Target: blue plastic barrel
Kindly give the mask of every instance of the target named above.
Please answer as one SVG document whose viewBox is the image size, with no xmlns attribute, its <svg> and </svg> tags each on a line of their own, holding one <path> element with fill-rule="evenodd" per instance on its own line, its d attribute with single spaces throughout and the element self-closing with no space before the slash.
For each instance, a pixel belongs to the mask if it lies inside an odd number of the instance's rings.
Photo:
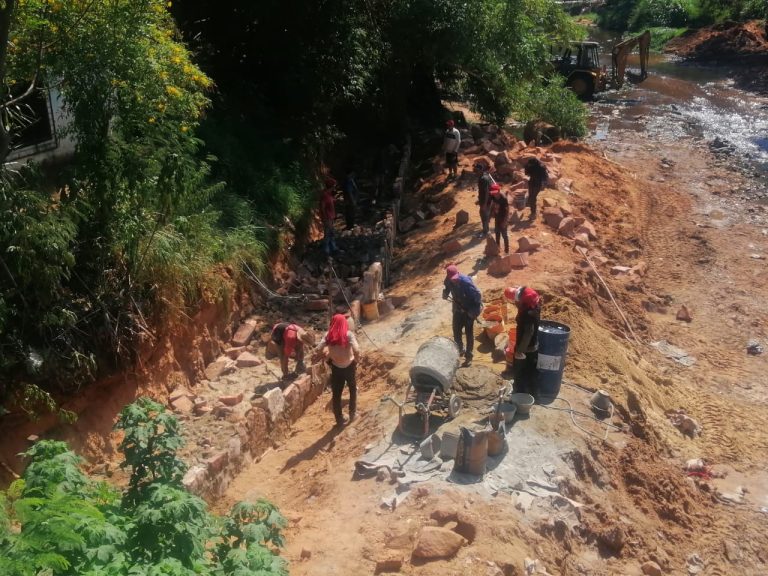
<svg viewBox="0 0 768 576">
<path fill-rule="evenodd" d="M 558 396 L 560 390 L 567 352 L 570 333 L 570 327 L 553 321 L 541 320 L 539 326 L 538 336 L 537 387 L 538 395 L 544 403 L 550 402 L 553 398 Z"/>
</svg>

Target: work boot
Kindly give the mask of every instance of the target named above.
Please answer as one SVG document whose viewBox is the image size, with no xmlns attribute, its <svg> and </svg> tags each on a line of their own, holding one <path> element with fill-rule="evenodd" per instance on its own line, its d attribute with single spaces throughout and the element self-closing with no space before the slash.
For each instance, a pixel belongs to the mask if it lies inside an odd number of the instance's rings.
<svg viewBox="0 0 768 576">
<path fill-rule="evenodd" d="M 465 357 L 465 359 L 464 364 L 463 362 L 464 367 L 470 367 L 472 363 L 473 357 L 472 353 L 467 353 Z"/>
</svg>

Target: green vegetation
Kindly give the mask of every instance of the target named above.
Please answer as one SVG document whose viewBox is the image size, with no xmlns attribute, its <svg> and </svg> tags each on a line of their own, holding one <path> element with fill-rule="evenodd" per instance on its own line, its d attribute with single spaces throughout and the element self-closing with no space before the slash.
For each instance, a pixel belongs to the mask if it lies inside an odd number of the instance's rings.
<svg viewBox="0 0 768 576">
<path fill-rule="evenodd" d="M 519 115 L 521 120 L 525 121 L 546 118 L 548 122 L 561 128 L 563 137 L 573 137 L 577 138 L 585 136 L 587 132 L 588 113 L 586 107 L 582 105 L 574 92 L 565 86 L 565 79 L 555 77 L 552 82 L 547 85 L 536 87 L 522 97 L 521 100 L 524 104 Z"/>
<path fill-rule="evenodd" d="M 680 28 L 675 28 L 655 27 L 649 29 L 651 33 L 651 50 L 658 52 L 662 51 L 666 44 L 671 40 L 685 33 L 688 29 L 684 27 Z"/>
<path fill-rule="evenodd" d="M 597 12 L 585 12 L 573 17 L 576 21 L 580 23 L 585 22 L 596 23 L 599 16 Z"/>
<path fill-rule="evenodd" d="M 139 351 L 158 341 L 171 322 L 192 315 L 202 302 L 225 299 L 237 286 L 243 261 L 257 271 L 287 223 L 298 231 L 309 221 L 317 175 L 326 168 L 377 157 L 390 144 L 399 144 L 408 128 L 440 126 L 445 114 L 440 98 L 449 95 L 466 100 L 489 120 L 502 123 L 511 113 L 562 124 L 569 134 L 584 133 L 583 106 L 544 78 L 550 43 L 566 42 L 580 32 L 553 0 L 477 0 L 469 10 L 463 0 L 331 0 L 321 3 L 304 0 L 189 0 L 173 3 L 162 0 L 91 2 L 84 0 L 6 0 L 0 6 L 0 68 L 0 116 L 0 159 L 6 159 L 18 132 L 30 122 L 24 99 L 37 90 L 56 87 L 61 93 L 78 146 L 74 157 L 65 167 L 5 168 L 0 176 L 0 366 L 0 406 L 34 415 L 55 407 L 54 397 L 69 395 L 94 378 L 135 364 Z M 359 150 L 352 159 L 342 150 Z"/>
<path fill-rule="evenodd" d="M 763 0 L 608 0 L 599 13 L 598 25 L 609 30 L 623 31 L 628 30 L 635 31 L 656 27 L 666 28 L 699 27 L 726 20 L 743 21 L 759 18 L 768 18 L 768 7 Z"/>
<path fill-rule="evenodd" d="M 96 482 L 82 473 L 79 459 L 62 441 L 40 441 L 25 453 L 27 467 L 23 477 L 0 494 L 0 575 L 9 576 L 288 576 L 286 564 L 277 554 L 283 543 L 281 532 L 286 521 L 270 502 L 238 503 L 224 519 L 210 515 L 204 501 L 184 490 L 181 480 L 185 467 L 175 454 L 182 443 L 177 420 L 160 405 L 145 398 L 123 409 L 117 427 L 126 434 L 120 448 L 126 456 L 123 466 L 130 471 L 129 487 L 123 494 L 105 482 Z"/>
</svg>

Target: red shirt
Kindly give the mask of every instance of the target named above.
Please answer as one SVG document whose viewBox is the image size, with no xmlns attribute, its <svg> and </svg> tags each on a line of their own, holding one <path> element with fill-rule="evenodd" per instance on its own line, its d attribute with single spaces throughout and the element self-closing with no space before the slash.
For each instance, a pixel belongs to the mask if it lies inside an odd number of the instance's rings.
<svg viewBox="0 0 768 576">
<path fill-rule="evenodd" d="M 334 196 L 329 189 L 324 190 L 320 200 L 320 211 L 321 217 L 324 222 L 333 222 L 336 217 Z"/>
</svg>

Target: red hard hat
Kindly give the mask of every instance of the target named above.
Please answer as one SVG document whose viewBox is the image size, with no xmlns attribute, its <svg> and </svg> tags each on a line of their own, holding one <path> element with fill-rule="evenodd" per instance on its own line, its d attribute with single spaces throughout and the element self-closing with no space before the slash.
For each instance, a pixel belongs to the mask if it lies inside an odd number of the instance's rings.
<svg viewBox="0 0 768 576">
<path fill-rule="evenodd" d="M 505 288 L 504 294 L 507 299 L 514 302 L 518 302 L 522 291 L 522 287 L 510 287 Z"/>
</svg>

